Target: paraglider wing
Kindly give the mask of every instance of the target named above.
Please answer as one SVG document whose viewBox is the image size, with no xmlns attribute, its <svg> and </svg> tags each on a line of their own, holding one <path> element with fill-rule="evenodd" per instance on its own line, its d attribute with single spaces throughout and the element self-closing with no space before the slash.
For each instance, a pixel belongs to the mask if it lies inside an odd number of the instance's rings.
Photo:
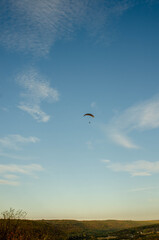
<svg viewBox="0 0 159 240">
<path fill-rule="evenodd" d="M 83 115 L 86 116 L 90 116 L 94 118 L 94 115 L 90 113 L 86 113 L 86 114 Z"/>
</svg>

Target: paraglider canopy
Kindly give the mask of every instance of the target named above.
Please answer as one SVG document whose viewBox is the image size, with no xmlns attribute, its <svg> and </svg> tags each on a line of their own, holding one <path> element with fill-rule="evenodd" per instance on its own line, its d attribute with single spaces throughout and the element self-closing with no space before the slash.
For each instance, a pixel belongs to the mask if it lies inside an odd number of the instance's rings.
<svg viewBox="0 0 159 240">
<path fill-rule="evenodd" d="M 82 116 L 89 116 L 93 118 L 94 118 L 94 115 L 90 113 L 87 113 Z M 91 123 L 89 120 L 89 125 Z"/>
<path fill-rule="evenodd" d="M 82 116 L 90 116 L 94 118 L 94 115 L 90 113 L 87 113 Z"/>
</svg>

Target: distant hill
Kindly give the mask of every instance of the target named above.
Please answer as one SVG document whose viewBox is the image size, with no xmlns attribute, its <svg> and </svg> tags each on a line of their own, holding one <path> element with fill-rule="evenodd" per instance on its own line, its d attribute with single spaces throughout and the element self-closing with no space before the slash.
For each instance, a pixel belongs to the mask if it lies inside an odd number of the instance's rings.
<svg viewBox="0 0 159 240">
<path fill-rule="evenodd" d="M 155 232 L 159 230 L 159 221 L 125 221 L 121 220 L 89 221 L 65 220 L 20 220 L 17 226 L 17 220 L 4 220 L 0 219 L 0 240 L 16 239 L 27 240 L 75 240 L 73 239 L 80 240 L 84 240 L 91 239 L 97 240 L 108 239 L 109 235 L 112 237 L 114 233 L 117 239 L 131 239 L 129 238 L 134 232 L 134 236 L 138 236 L 138 232 L 145 228 L 149 226 L 154 226 L 150 228 L 152 233 L 156 228 Z M 124 236 L 128 236 L 128 238 L 120 238 L 120 236 Z M 145 236 L 147 235 L 142 235 L 142 239 L 146 239 Z M 140 227 L 142 229 L 135 230 Z"/>
<path fill-rule="evenodd" d="M 97 235 L 102 236 L 110 232 L 113 232 L 125 229 L 134 228 L 142 226 L 146 226 L 155 224 L 159 224 L 159 220 L 153 221 L 141 221 L 121 220 L 97 220 L 87 221 L 67 220 L 43 220 L 43 222 L 46 222 L 52 224 L 53 227 L 55 227 L 61 231 L 63 231 L 69 235 L 76 235 L 78 232 L 78 235 L 82 234 L 91 235 Z"/>
<path fill-rule="evenodd" d="M 155 224 L 159 224 L 159 220 L 141 221 L 122 220 L 90 220 L 86 221 L 70 220 L 41 220 L 41 221 L 50 223 L 54 226 L 58 226 L 68 230 L 69 231 L 82 231 L 87 229 L 88 230 L 97 230 L 101 231 L 102 230 L 111 231 L 115 231 L 123 229 L 131 228 L 135 227 L 151 225 Z"/>
<path fill-rule="evenodd" d="M 107 239 L 124 240 L 131 240 L 129 239 L 137 240 L 159 240 L 159 224 L 154 224 L 152 225 L 142 226 L 134 228 L 130 228 L 126 229 L 111 233 L 108 234 L 107 237 L 102 238 L 98 237 L 94 239 L 101 240 Z"/>
</svg>

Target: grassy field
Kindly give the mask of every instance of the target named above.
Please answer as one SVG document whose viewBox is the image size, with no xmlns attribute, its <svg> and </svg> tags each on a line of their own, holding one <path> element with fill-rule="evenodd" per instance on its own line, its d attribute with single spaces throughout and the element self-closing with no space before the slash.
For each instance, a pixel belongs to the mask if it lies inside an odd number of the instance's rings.
<svg viewBox="0 0 159 240">
<path fill-rule="evenodd" d="M 117 220 L 95 221 L 86 221 L 64 220 L 34 220 L 36 221 L 28 220 L 20 220 L 0 219 L 0 240 L 62 240 L 72 240 L 79 239 L 77 240 L 92 239 L 102 240 L 107 239 L 152 239 L 159 239 L 159 221 L 121 221 Z"/>
</svg>

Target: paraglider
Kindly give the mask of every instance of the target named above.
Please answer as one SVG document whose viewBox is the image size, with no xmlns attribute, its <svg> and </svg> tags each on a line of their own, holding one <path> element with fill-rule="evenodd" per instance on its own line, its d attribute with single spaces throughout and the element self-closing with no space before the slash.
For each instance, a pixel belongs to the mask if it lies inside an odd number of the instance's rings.
<svg viewBox="0 0 159 240">
<path fill-rule="evenodd" d="M 92 117 L 92 118 L 96 117 L 94 115 L 90 113 L 87 113 L 83 115 L 83 117 L 88 116 Z M 91 123 L 89 120 L 89 125 Z"/>
</svg>

